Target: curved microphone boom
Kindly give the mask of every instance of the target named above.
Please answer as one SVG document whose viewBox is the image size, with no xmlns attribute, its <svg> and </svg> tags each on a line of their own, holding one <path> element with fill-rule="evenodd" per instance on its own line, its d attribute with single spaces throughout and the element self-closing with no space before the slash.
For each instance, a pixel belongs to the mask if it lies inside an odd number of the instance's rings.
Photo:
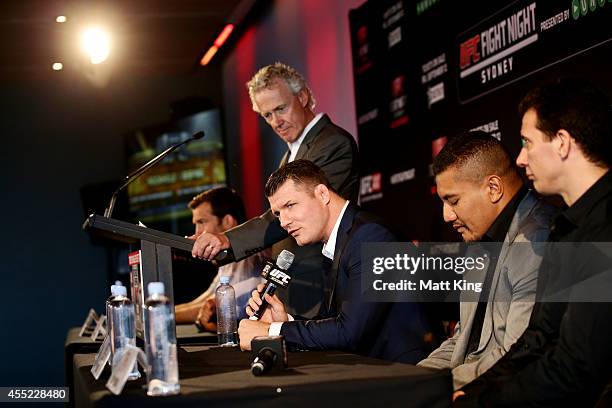
<svg viewBox="0 0 612 408">
<path fill-rule="evenodd" d="M 125 178 L 122 184 L 116 189 L 111 197 L 109 204 L 104 213 L 104 217 L 110 218 L 112 214 L 118 194 L 121 191 L 137 178 L 159 162 L 170 153 L 182 146 L 194 140 L 202 139 L 205 135 L 204 131 L 200 131 L 193 134 L 190 138 L 169 147 L 127 176 Z"/>
</svg>

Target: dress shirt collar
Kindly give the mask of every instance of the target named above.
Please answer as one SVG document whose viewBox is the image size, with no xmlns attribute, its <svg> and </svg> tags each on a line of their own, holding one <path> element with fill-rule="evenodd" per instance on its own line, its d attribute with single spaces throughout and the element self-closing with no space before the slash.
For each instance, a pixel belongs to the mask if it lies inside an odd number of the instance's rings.
<svg viewBox="0 0 612 408">
<path fill-rule="evenodd" d="M 608 171 L 585 192 L 573 205 L 565 210 L 562 215 L 575 225 L 580 226 L 582 222 L 586 219 L 590 212 L 600 200 L 606 197 L 612 190 L 612 172 Z"/>
<path fill-rule="evenodd" d="M 313 127 L 319 121 L 323 115 L 323 113 L 319 113 L 307 124 L 302 133 L 298 139 L 291 143 L 287 143 L 289 149 L 291 154 L 286 162 L 291 162 L 295 159 L 299 149 L 303 141 L 308 133 Z"/>
<path fill-rule="evenodd" d="M 333 260 L 334 258 L 337 236 L 340 224 L 346 209 L 348 207 L 349 201 L 347 200 L 344 205 L 336 221 L 329 238 L 324 244 L 322 249 L 322 253 L 327 259 Z"/>
<path fill-rule="evenodd" d="M 567 208 L 560 214 L 556 218 L 552 226 L 549 239 L 552 241 L 558 241 L 580 226 L 587 221 L 592 210 L 596 207 L 599 202 L 609 195 L 612 190 L 612 172 L 608 171 L 583 194 L 572 206 Z"/>
</svg>

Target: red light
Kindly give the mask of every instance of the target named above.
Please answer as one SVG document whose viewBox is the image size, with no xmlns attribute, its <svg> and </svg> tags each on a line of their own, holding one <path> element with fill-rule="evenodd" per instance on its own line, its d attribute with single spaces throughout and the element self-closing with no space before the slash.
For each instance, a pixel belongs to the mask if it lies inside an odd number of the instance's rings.
<svg viewBox="0 0 612 408">
<path fill-rule="evenodd" d="M 231 24 L 227 24 L 214 42 L 214 45 L 220 48 L 224 43 L 227 39 L 233 30 L 235 25 Z"/>
<path fill-rule="evenodd" d="M 232 32 L 234 28 L 234 24 L 227 24 L 219 35 L 214 42 L 214 44 L 210 47 L 206 53 L 202 58 L 200 62 L 200 65 L 204 66 L 208 64 L 218 50 L 224 43 Z"/>
<path fill-rule="evenodd" d="M 218 47 L 214 45 L 209 48 L 209 49 L 206 53 L 202 58 L 200 62 L 201 65 L 203 66 L 207 65 L 216 53 L 218 51 Z"/>
</svg>

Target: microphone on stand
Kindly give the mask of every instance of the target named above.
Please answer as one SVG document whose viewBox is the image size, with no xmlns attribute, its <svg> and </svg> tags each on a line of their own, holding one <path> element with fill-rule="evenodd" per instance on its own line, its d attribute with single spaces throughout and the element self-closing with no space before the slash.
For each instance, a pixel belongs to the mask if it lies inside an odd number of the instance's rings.
<svg viewBox="0 0 612 408">
<path fill-rule="evenodd" d="M 137 178 L 159 162 L 170 153 L 176 149 L 194 140 L 202 139 L 205 135 L 204 131 L 199 131 L 191 136 L 191 138 L 179 143 L 172 145 L 160 153 L 142 166 L 126 176 L 123 182 L 114 192 L 104 213 L 104 218 L 110 218 L 112 214 L 118 194 L 121 191 Z"/>
<path fill-rule="evenodd" d="M 263 289 L 259 294 L 261 298 L 262 302 L 258 309 L 249 319 L 252 320 L 259 320 L 261 316 L 265 311 L 268 306 L 268 302 L 264 299 L 266 294 L 272 296 L 278 287 L 286 288 L 289 285 L 291 278 L 286 272 L 291 265 L 295 257 L 293 253 L 287 250 L 282 250 L 278 257 L 277 257 L 276 264 L 268 261 L 262 272 L 261 276 L 266 279 L 266 283 Z"/>
</svg>

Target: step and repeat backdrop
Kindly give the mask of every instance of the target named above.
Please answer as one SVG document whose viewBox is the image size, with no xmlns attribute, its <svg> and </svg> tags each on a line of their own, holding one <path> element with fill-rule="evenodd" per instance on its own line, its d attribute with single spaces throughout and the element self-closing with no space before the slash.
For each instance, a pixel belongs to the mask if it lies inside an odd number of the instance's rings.
<svg viewBox="0 0 612 408">
<path fill-rule="evenodd" d="M 483 1 L 433 0 L 371 0 L 349 13 L 362 174 L 360 194 L 362 207 L 382 216 L 404 234 L 404 239 L 427 241 L 458 240 L 459 236 L 443 225 L 440 204 L 430 168 L 433 158 L 449 138 L 463 131 L 482 130 L 501 140 L 516 158 L 520 149 L 520 118 L 517 111 L 517 104 L 530 88 L 556 77 L 580 77 L 588 79 L 612 96 L 612 0 Z"/>
</svg>

